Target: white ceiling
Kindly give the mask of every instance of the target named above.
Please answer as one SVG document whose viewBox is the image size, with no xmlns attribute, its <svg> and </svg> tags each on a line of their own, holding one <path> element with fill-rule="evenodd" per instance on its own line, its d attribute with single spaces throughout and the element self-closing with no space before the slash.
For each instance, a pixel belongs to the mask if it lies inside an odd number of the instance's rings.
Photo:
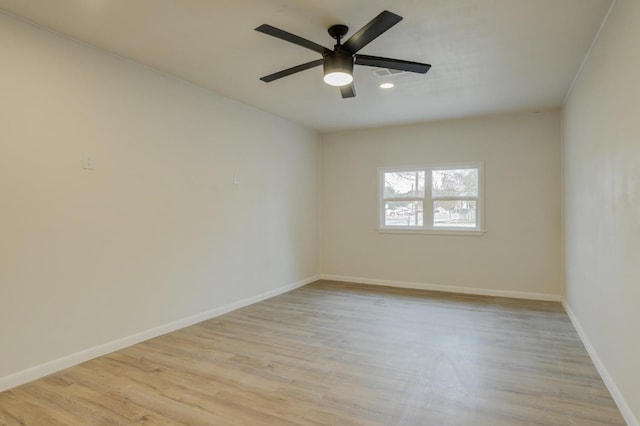
<svg viewBox="0 0 640 426">
<path fill-rule="evenodd" d="M 560 106 L 612 0 L 233 0 L 0 0 L 0 9 L 34 23 L 184 79 L 206 88 L 321 131 L 405 123 Z M 385 91 L 377 86 L 383 81 L 373 74 L 374 67 L 356 66 L 354 74 L 357 98 L 341 99 L 338 89 L 323 84 L 321 66 L 269 83 L 259 82 L 259 77 L 319 58 L 317 53 L 254 31 L 259 24 L 267 23 L 331 48 L 334 42 L 325 31 L 331 24 L 341 23 L 350 26 L 350 35 L 385 9 L 405 17 L 402 21 L 363 49 L 360 53 L 430 63 L 433 67 L 426 75 L 406 74 L 389 78 L 397 87 Z"/>
</svg>

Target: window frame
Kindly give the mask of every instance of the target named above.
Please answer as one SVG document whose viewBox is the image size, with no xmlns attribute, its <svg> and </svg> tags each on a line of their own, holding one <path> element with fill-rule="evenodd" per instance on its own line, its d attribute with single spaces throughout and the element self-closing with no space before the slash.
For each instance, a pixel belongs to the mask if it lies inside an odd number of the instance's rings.
<svg viewBox="0 0 640 426">
<path fill-rule="evenodd" d="M 486 232 L 484 226 L 484 161 L 448 163 L 441 163 L 410 167 L 382 167 L 378 169 L 378 231 L 382 233 L 395 233 L 449 235 L 482 236 Z M 437 170 L 454 170 L 457 169 L 478 169 L 478 192 L 477 197 L 461 196 L 446 196 L 432 197 L 432 171 Z M 434 201 L 459 201 L 457 200 L 476 201 L 476 227 L 433 226 L 433 207 Z M 385 181 L 385 173 L 396 172 L 420 172 L 424 172 L 425 178 L 425 186 L 424 197 L 384 197 Z M 393 226 L 385 225 L 385 202 L 391 201 L 419 201 L 423 203 L 423 226 Z"/>
</svg>

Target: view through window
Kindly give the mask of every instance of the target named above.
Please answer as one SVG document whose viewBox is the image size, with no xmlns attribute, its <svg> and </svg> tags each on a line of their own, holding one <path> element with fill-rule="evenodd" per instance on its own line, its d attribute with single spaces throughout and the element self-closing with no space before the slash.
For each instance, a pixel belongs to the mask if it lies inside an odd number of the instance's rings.
<svg viewBox="0 0 640 426">
<path fill-rule="evenodd" d="M 480 188 L 481 176 L 481 169 L 479 165 L 457 165 L 455 166 L 436 166 L 407 169 L 385 169 L 381 171 L 381 228 L 436 230 L 480 230 L 481 194 Z"/>
</svg>

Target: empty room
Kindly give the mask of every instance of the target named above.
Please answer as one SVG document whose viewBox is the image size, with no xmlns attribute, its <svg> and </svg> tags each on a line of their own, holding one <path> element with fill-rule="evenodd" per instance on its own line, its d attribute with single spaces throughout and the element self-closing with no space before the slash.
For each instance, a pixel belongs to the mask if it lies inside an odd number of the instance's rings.
<svg viewBox="0 0 640 426">
<path fill-rule="evenodd" d="M 0 0 L 0 425 L 548 425 L 640 425 L 640 126 L 640 2 L 636 0 L 327 0 Z"/>
</svg>

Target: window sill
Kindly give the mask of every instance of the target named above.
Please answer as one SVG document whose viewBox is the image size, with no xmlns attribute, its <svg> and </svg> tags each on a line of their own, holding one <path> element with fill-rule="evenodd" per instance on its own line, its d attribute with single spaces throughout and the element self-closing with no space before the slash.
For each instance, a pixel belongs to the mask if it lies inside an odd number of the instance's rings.
<svg viewBox="0 0 640 426">
<path fill-rule="evenodd" d="M 421 234 L 430 235 L 453 236 L 482 236 L 487 232 L 483 230 L 470 230 L 448 229 L 423 229 L 395 227 L 394 228 L 386 227 L 384 228 L 378 228 L 378 233 L 399 234 Z"/>
</svg>

